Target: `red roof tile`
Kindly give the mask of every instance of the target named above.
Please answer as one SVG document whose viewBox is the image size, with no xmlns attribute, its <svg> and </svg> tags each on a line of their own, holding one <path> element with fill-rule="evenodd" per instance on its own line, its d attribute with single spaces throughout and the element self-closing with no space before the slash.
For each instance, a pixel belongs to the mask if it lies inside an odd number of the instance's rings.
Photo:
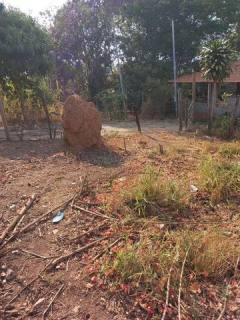
<svg viewBox="0 0 240 320">
<path fill-rule="evenodd" d="M 177 78 L 177 83 L 191 83 L 195 81 L 197 83 L 210 83 L 214 81 L 210 80 L 206 80 L 202 75 L 201 72 L 194 72 L 196 73 L 182 75 Z M 229 77 L 224 80 L 224 83 L 240 83 L 240 61 L 237 61 L 233 63 L 232 67 L 232 71 Z M 171 83 L 175 82 L 173 80 L 169 82 Z"/>
</svg>

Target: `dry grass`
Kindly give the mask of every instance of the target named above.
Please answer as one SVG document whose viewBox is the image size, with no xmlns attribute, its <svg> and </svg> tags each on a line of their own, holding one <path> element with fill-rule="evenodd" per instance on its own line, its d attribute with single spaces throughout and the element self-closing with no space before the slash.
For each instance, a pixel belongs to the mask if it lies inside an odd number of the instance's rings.
<svg viewBox="0 0 240 320">
<path fill-rule="evenodd" d="M 240 168 L 239 164 L 233 164 L 229 162 L 226 162 L 215 160 L 211 157 L 208 157 L 202 161 L 200 168 L 200 176 L 202 185 L 205 190 L 210 193 L 210 198 L 213 203 L 217 203 L 221 201 L 225 201 L 229 199 L 233 193 L 240 193 Z"/>
<path fill-rule="evenodd" d="M 230 160 L 233 159 L 240 158 L 240 143 L 238 142 L 230 144 L 228 144 L 224 145 L 220 148 L 219 153 L 223 158 L 226 158 Z"/>
<path fill-rule="evenodd" d="M 173 267 L 172 285 L 177 287 L 182 264 L 187 251 L 189 249 L 188 257 L 186 262 L 185 271 L 186 276 L 184 281 L 186 288 L 193 277 L 195 281 L 205 278 L 211 280 L 222 280 L 227 276 L 231 276 L 234 272 L 237 260 L 240 255 L 240 247 L 238 242 L 228 237 L 220 230 L 210 230 L 201 232 L 191 231 L 183 231 L 168 233 L 161 237 L 155 237 L 150 233 L 141 237 L 138 243 L 128 245 L 115 255 L 114 261 L 110 261 L 107 266 L 107 270 L 111 269 L 111 273 L 116 281 L 122 283 L 131 283 L 132 286 L 150 290 L 156 293 L 164 288 L 167 280 L 170 268 Z"/>
</svg>

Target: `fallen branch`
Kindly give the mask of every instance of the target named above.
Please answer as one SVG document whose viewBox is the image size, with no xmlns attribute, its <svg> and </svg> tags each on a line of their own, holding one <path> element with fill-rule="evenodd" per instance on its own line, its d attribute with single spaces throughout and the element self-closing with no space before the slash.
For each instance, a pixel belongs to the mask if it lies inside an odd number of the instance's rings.
<svg viewBox="0 0 240 320">
<path fill-rule="evenodd" d="M 56 256 L 53 256 L 49 257 L 43 256 L 38 254 L 24 249 L 20 249 L 22 252 L 35 257 L 40 258 L 44 260 L 47 260 L 56 258 Z"/>
<path fill-rule="evenodd" d="M 228 283 L 226 290 L 226 294 L 224 300 L 223 308 L 218 318 L 217 319 L 217 320 L 221 320 L 225 314 L 228 300 L 229 290 L 229 285 Z"/>
<path fill-rule="evenodd" d="M 236 263 L 234 275 L 232 277 L 229 281 L 227 286 L 226 291 L 223 307 L 223 308 L 218 318 L 217 319 L 217 320 L 221 320 L 225 314 L 228 301 L 229 295 L 229 290 L 230 284 L 232 279 L 236 278 L 238 271 L 238 269 L 240 258 L 239 256 Z"/>
<path fill-rule="evenodd" d="M 101 213 L 97 213 L 81 207 L 74 205 L 72 207 L 77 210 L 90 214 L 94 216 L 95 216 L 106 219 L 114 219 L 110 217 L 102 214 Z"/>
<path fill-rule="evenodd" d="M 18 224 L 22 219 L 23 217 L 31 207 L 36 199 L 36 195 L 34 194 L 33 194 L 28 201 L 20 211 L 17 215 L 16 217 L 4 231 L 0 237 L 0 244 L 2 244 L 11 231 L 13 231 Z"/>
<path fill-rule="evenodd" d="M 181 296 L 182 286 L 182 282 L 184 271 L 184 270 L 186 263 L 187 259 L 190 249 L 190 247 L 189 247 L 186 253 L 182 266 L 179 285 L 178 303 L 178 320 L 181 320 Z"/>
<path fill-rule="evenodd" d="M 90 235 L 95 232 L 99 230 L 108 224 L 107 223 L 105 220 L 103 223 L 96 227 L 87 231 L 76 237 L 70 240 L 70 241 L 74 241 L 74 242 L 78 241 L 82 238 L 86 236 Z"/>
<path fill-rule="evenodd" d="M 81 186 L 79 190 L 74 196 L 71 202 L 71 208 L 73 208 L 73 204 L 74 205 L 77 198 L 78 197 L 80 197 L 84 189 L 86 179 L 86 175 L 83 177 L 81 177 Z"/>
<path fill-rule="evenodd" d="M 169 303 L 170 288 L 171 276 L 173 270 L 173 266 L 171 266 L 169 273 L 167 284 L 167 291 L 165 305 L 163 314 L 161 320 L 165 320 L 165 318 L 166 316 Z"/>
<path fill-rule="evenodd" d="M 116 245 L 121 241 L 124 239 L 120 238 L 118 239 L 113 243 L 109 245 L 106 249 L 92 259 L 92 262 L 94 262 L 100 258 L 112 248 Z"/>
<path fill-rule="evenodd" d="M 55 260 L 50 264 L 48 269 L 50 270 L 57 266 L 58 265 L 62 262 L 70 258 L 74 257 L 74 256 L 83 252 L 91 248 L 96 244 L 100 242 L 109 238 L 110 237 L 104 237 L 106 238 L 102 238 L 95 241 L 70 253 L 71 254 L 64 255 L 60 257 Z"/>
<path fill-rule="evenodd" d="M 5 311 L 6 309 L 6 308 L 14 302 L 26 289 L 36 281 L 38 280 L 38 279 L 42 274 L 42 273 L 46 271 L 49 266 L 50 266 L 51 262 L 45 266 L 44 269 L 42 269 L 36 277 L 32 280 L 22 289 L 9 301 L 5 307 Z"/>
<path fill-rule="evenodd" d="M 56 211 L 61 208 L 65 208 L 64 209 L 67 207 L 74 197 L 74 196 L 68 200 L 62 203 L 53 209 L 52 209 L 45 214 L 33 221 L 28 224 L 23 228 L 14 234 L 2 244 L 1 248 L 5 246 L 7 244 L 12 241 L 18 236 L 21 234 L 25 233 L 27 231 L 32 227 L 41 222 L 47 219 L 50 215 Z"/>
<path fill-rule="evenodd" d="M 49 311 L 53 304 L 60 294 L 64 287 L 64 283 L 59 289 L 55 295 L 52 299 L 51 301 L 45 310 L 43 314 L 43 320 L 45 319 Z"/>
</svg>

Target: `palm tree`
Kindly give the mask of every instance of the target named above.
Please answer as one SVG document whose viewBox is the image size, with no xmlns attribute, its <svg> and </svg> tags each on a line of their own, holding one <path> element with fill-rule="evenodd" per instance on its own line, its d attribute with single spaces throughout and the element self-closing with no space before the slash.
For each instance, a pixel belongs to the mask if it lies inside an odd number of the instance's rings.
<svg viewBox="0 0 240 320">
<path fill-rule="evenodd" d="M 213 86 L 211 102 L 209 106 L 209 112 L 208 127 L 209 133 L 210 135 L 212 130 L 213 116 L 213 111 L 216 106 L 217 98 L 217 85 L 223 82 L 229 75 L 231 71 L 231 65 L 235 57 L 235 53 L 231 47 L 230 42 L 224 39 L 214 39 L 216 40 L 211 40 L 205 43 L 201 50 L 200 56 L 200 60 L 201 70 L 203 74 L 204 78 L 208 79 L 213 81 Z"/>
</svg>

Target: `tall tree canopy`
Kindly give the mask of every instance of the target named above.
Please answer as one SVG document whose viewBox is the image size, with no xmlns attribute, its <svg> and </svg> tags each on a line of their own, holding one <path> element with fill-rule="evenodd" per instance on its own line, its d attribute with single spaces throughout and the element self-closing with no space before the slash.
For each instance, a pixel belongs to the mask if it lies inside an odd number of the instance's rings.
<svg viewBox="0 0 240 320">
<path fill-rule="evenodd" d="M 21 86 L 21 89 L 25 87 L 32 77 L 46 75 L 50 69 L 51 65 L 51 56 L 50 52 L 52 48 L 49 35 L 30 17 L 14 9 L 8 9 L 1 5 L 0 16 L 0 82 L 5 90 L 10 83 L 17 87 Z"/>
<path fill-rule="evenodd" d="M 69 81 L 74 80 L 73 89 L 78 92 L 85 93 L 89 98 L 94 99 L 99 92 L 103 89 L 107 74 L 111 66 L 111 48 L 113 36 L 112 25 L 112 16 L 108 6 L 111 3 L 100 0 L 71 0 L 63 8 L 59 10 L 55 18 L 53 31 L 53 35 L 56 43 L 56 50 L 58 70 L 62 83 L 66 85 Z"/>
<path fill-rule="evenodd" d="M 179 66 L 190 64 L 193 57 L 197 54 L 201 41 L 210 37 L 224 34 L 239 21 L 240 15 L 240 1 L 210 0 L 135 0 L 128 3 L 122 11 L 124 22 L 122 30 L 123 36 L 123 49 L 126 57 L 130 59 L 137 59 L 147 61 L 156 62 L 169 59 L 171 55 L 172 40 L 171 33 L 171 20 L 175 20 L 176 30 L 176 47 Z"/>
</svg>

